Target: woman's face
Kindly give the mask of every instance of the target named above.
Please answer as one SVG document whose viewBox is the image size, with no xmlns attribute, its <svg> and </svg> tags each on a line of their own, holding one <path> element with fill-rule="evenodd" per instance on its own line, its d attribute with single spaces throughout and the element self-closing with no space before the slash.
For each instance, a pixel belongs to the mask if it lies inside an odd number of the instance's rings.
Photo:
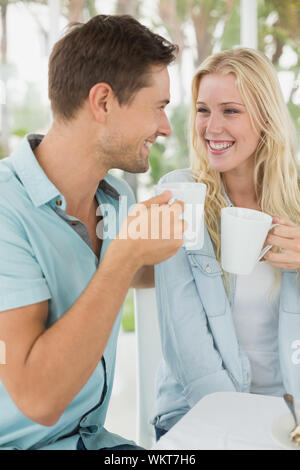
<svg viewBox="0 0 300 470">
<path fill-rule="evenodd" d="M 235 83 L 236 80 L 233 74 L 221 75 L 223 74 L 208 74 L 203 77 L 200 82 L 198 96 L 196 105 L 197 113 L 195 125 L 197 134 L 207 148 L 209 161 L 209 166 L 216 171 L 223 172 L 253 168 L 253 155 L 258 145 L 259 137 L 253 128 L 251 123 L 249 114 Z"/>
</svg>

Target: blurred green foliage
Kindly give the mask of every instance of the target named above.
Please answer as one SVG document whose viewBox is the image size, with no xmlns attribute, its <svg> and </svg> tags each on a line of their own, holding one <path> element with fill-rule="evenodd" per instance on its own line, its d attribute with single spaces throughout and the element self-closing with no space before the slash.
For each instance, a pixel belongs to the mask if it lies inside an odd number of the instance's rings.
<svg viewBox="0 0 300 470">
<path fill-rule="evenodd" d="M 46 106 L 41 103 L 41 97 L 38 89 L 35 83 L 29 82 L 22 102 L 14 105 L 11 112 L 13 134 L 22 137 L 28 133 L 42 131 L 49 124 L 50 113 Z"/>
<path fill-rule="evenodd" d="M 188 125 L 189 111 L 188 106 L 184 104 L 180 104 L 174 108 L 170 117 L 170 123 L 172 131 L 171 137 L 169 137 L 166 143 L 155 143 L 152 148 L 149 160 L 150 166 L 150 176 L 151 182 L 149 186 L 156 184 L 161 177 L 173 169 L 187 167 L 189 166 L 188 133 L 187 129 Z"/>
<path fill-rule="evenodd" d="M 122 317 L 121 323 L 122 327 L 125 332 L 131 332 L 135 330 L 134 309 L 134 305 L 133 288 L 129 289 L 126 297 L 124 303 Z"/>
</svg>

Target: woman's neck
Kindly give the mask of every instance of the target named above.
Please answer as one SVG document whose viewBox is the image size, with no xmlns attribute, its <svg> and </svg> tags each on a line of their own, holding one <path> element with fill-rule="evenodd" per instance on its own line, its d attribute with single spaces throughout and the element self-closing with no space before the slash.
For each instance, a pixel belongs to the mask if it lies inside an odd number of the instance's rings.
<svg viewBox="0 0 300 470">
<path fill-rule="evenodd" d="M 222 177 L 224 186 L 226 193 L 233 204 L 238 207 L 243 207 L 257 210 L 261 210 L 257 200 L 254 183 L 253 175 L 249 173 L 245 174 L 234 174 L 224 173 Z"/>
</svg>

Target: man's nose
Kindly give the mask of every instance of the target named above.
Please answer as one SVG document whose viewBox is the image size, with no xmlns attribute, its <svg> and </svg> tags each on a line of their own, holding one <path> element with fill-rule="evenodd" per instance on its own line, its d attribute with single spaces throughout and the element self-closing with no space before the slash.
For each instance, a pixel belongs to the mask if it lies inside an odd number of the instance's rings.
<svg viewBox="0 0 300 470">
<path fill-rule="evenodd" d="M 170 136 L 172 131 L 171 130 L 170 124 L 167 116 L 164 110 L 161 119 L 159 123 L 159 128 L 158 126 L 157 134 L 161 136 L 168 137 Z"/>
</svg>

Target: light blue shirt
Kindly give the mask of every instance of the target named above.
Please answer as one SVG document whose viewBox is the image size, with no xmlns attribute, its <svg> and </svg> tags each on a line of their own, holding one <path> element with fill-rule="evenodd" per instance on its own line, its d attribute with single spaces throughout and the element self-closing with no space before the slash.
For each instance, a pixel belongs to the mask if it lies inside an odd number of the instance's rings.
<svg viewBox="0 0 300 470">
<path fill-rule="evenodd" d="M 86 227 L 77 219 L 66 214 L 66 202 L 64 197 L 47 177 L 38 163 L 32 150 L 41 140 L 43 136 L 31 135 L 25 137 L 17 149 L 8 157 L 0 161 L 0 312 L 48 300 L 49 306 L 46 328 L 51 327 L 74 303 L 83 292 L 92 278 L 109 244 L 119 230 L 119 225 L 135 202 L 133 193 L 127 183 L 109 174 L 100 182 L 96 195 L 99 204 L 105 209 L 103 215 L 104 237 L 99 261 L 92 249 Z M 51 427 L 39 425 L 25 417 L 12 400 L 0 380 L 0 449 L 75 449 L 80 435 L 87 449 L 97 449 L 132 442 L 110 433 L 103 428 L 112 388 L 115 364 L 116 346 L 121 317 L 119 312 L 103 355 L 92 375 L 82 389 L 69 405 L 57 423 Z M 99 298 L 99 311 L 102 302 Z M 8 364 L 9 355 L 5 359 Z M 107 230 L 108 226 L 114 230 Z"/>
<path fill-rule="evenodd" d="M 231 275 L 231 294 L 227 296 L 223 282 L 223 272 L 216 258 L 213 246 L 208 231 L 205 226 L 204 244 L 201 250 L 189 250 L 181 247 L 176 254 L 167 260 L 155 266 L 155 282 L 163 358 L 157 377 L 156 415 L 152 422 L 159 428 L 168 430 L 203 397 L 208 394 L 220 391 L 235 391 L 249 393 L 252 381 L 252 374 L 250 361 L 238 337 L 233 319 L 232 311 L 234 306 L 236 285 L 236 275 Z M 282 270 L 278 310 L 278 341 L 280 368 L 284 389 L 300 399 L 300 277 L 296 270 Z M 161 182 L 193 182 L 190 169 L 174 171 L 163 177 Z"/>
</svg>

